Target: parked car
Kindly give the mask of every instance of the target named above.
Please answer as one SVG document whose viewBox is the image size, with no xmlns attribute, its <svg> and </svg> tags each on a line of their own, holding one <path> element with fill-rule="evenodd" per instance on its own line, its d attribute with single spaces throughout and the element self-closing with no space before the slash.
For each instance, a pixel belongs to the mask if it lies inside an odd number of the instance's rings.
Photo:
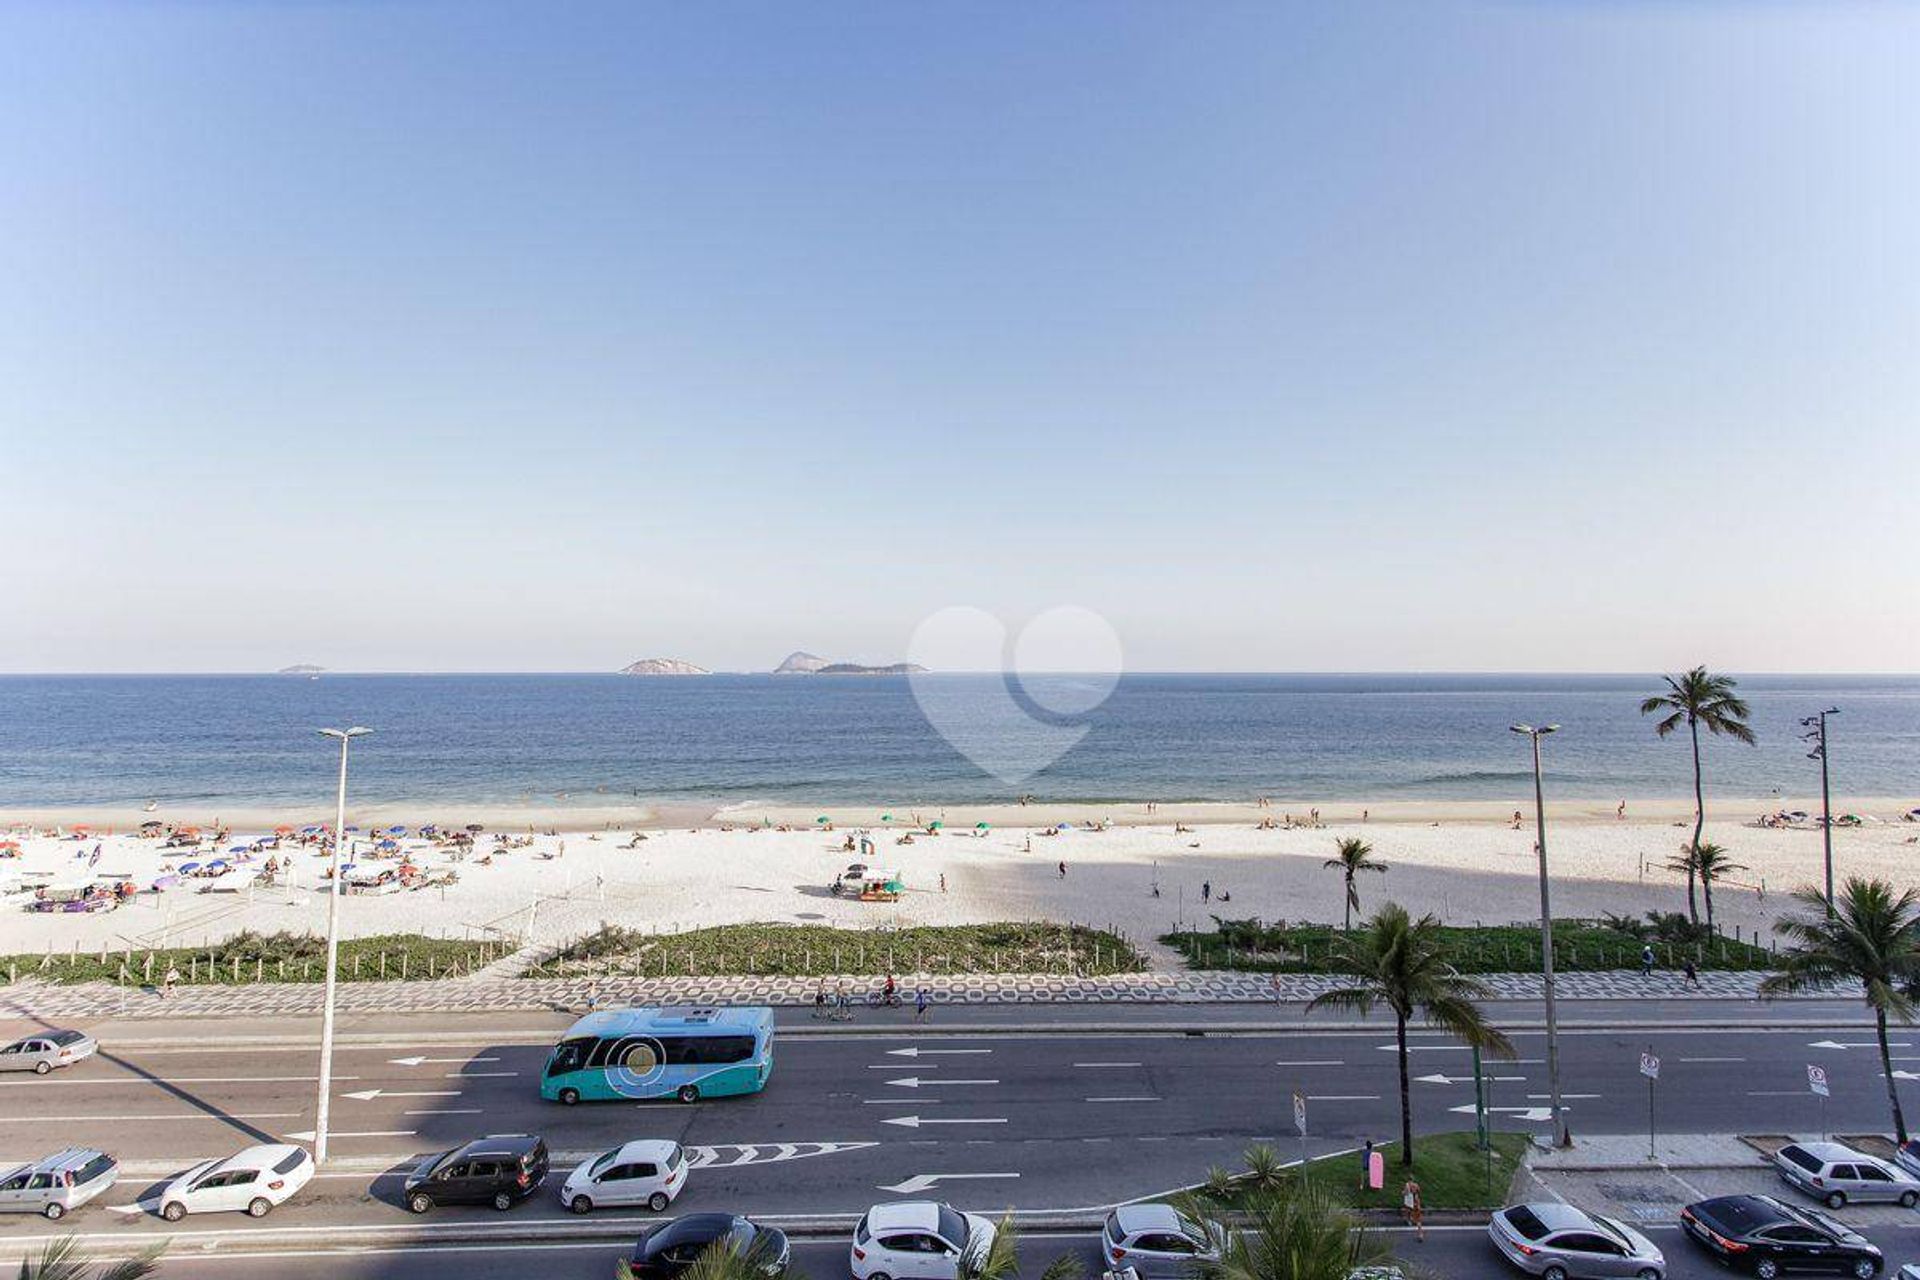
<svg viewBox="0 0 1920 1280">
<path fill-rule="evenodd" d="M 244 1211 L 257 1219 L 292 1196 L 308 1183 L 314 1174 L 314 1160 L 304 1148 L 287 1144 L 262 1144 L 245 1149 L 225 1159 L 202 1162 L 173 1180 L 160 1192 L 160 1216 L 175 1223 L 191 1212 Z"/>
<path fill-rule="evenodd" d="M 586 1214 L 596 1207 L 643 1205 L 655 1213 L 664 1212 L 685 1186 L 688 1166 L 680 1144 L 665 1140 L 634 1140 L 582 1163 L 566 1179 L 560 1191 L 561 1202 L 577 1214 Z"/>
<path fill-rule="evenodd" d="M 548 1148 L 540 1137 L 522 1134 L 489 1135 L 425 1160 L 404 1182 L 404 1202 L 413 1213 L 424 1214 L 437 1206 L 490 1204 L 497 1210 L 506 1211 L 532 1194 L 545 1181 L 549 1166 Z"/>
<path fill-rule="evenodd" d="M 1849 1202 L 1893 1202 L 1909 1208 L 1920 1202 L 1920 1180 L 1898 1167 L 1836 1142 L 1787 1143 L 1774 1154 L 1773 1164 L 1784 1180 L 1798 1189 L 1824 1201 L 1829 1208 L 1839 1209 Z"/>
<path fill-rule="evenodd" d="M 0 1049 L 0 1071 L 31 1071 L 45 1076 L 56 1068 L 70 1066 L 96 1053 L 98 1046 L 94 1038 L 78 1030 L 48 1030 L 20 1039 Z"/>
<path fill-rule="evenodd" d="M 1910 1138 L 1895 1150 L 1895 1161 L 1899 1167 L 1920 1177 L 1920 1138 Z M 1919 1266 L 1920 1264 L 1908 1264 Z"/>
<path fill-rule="evenodd" d="M 1644 1235 L 1616 1219 L 1590 1214 L 1569 1204 L 1544 1202 L 1510 1206 L 1491 1215 L 1487 1234 L 1506 1259 L 1523 1272 L 1549 1280 L 1606 1280 L 1613 1277 L 1631 1277 L 1635 1280 L 1663 1280 L 1667 1267 L 1661 1250 Z"/>
<path fill-rule="evenodd" d="M 90 1148 L 70 1147 L 35 1162 L 0 1171 L 0 1212 L 34 1212 L 54 1221 L 89 1202 L 114 1184 L 120 1168 L 112 1156 Z"/>
<path fill-rule="evenodd" d="M 1109 1269 L 1133 1268 L 1143 1280 L 1188 1280 L 1203 1273 L 1208 1266 L 1218 1263 L 1226 1244 L 1224 1231 L 1181 1214 L 1163 1203 L 1122 1204 L 1107 1217 L 1102 1234 L 1102 1246 Z"/>
<path fill-rule="evenodd" d="M 720 1213 L 687 1215 L 659 1226 L 641 1237 L 628 1264 L 634 1276 L 647 1280 L 671 1280 L 686 1271 L 707 1249 L 716 1245 L 736 1250 L 742 1258 L 751 1260 L 765 1276 L 776 1277 L 784 1274 L 790 1262 L 790 1245 L 784 1231 L 759 1225 L 742 1216 Z"/>
<path fill-rule="evenodd" d="M 1821 1210 L 1788 1205 L 1770 1196 L 1735 1195 L 1702 1200 L 1682 1209 L 1681 1222 L 1686 1233 L 1724 1263 L 1750 1272 L 1762 1280 L 1773 1280 L 1787 1271 L 1819 1271 L 1848 1275 L 1864 1280 L 1877 1276 L 1885 1263 L 1880 1249 Z"/>
<path fill-rule="evenodd" d="M 983 1257 L 997 1233 L 992 1221 L 982 1216 L 962 1213 L 943 1203 L 928 1201 L 907 1201 L 873 1206 L 857 1223 L 850 1253 L 853 1280 L 955 1280 L 961 1256 Z"/>
</svg>

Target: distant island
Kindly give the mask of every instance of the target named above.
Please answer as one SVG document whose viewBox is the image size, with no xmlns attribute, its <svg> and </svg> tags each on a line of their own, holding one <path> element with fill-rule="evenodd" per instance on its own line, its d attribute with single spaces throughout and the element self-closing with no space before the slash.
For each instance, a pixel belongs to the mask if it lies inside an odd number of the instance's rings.
<svg viewBox="0 0 1920 1280">
<path fill-rule="evenodd" d="M 712 674 L 709 670 L 679 659 L 667 658 L 650 658 L 634 662 L 621 669 L 620 674 L 636 676 L 700 676 Z"/>
<path fill-rule="evenodd" d="M 316 675 L 326 672 L 326 667 L 310 664 L 294 664 L 280 669 L 275 673 L 282 675 Z"/>
<path fill-rule="evenodd" d="M 914 663 L 898 663 L 882 665 L 869 665 L 846 662 L 834 662 L 804 651 L 797 651 L 789 655 L 772 674 L 875 675 L 898 675 L 922 672 L 927 669 Z"/>
</svg>

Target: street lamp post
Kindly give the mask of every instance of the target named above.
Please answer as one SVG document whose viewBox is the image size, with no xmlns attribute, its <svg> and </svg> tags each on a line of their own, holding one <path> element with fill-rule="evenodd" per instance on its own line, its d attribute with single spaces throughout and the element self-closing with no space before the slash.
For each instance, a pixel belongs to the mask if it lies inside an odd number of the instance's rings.
<svg viewBox="0 0 1920 1280">
<path fill-rule="evenodd" d="M 1540 741 L 1541 737 L 1558 731 L 1559 725 L 1533 726 L 1519 723 L 1510 729 L 1531 739 L 1536 800 L 1537 854 L 1538 858 L 1541 908 L 1542 963 L 1550 1101 L 1555 1145 L 1562 1148 L 1572 1146 L 1562 1106 L 1558 1063 L 1554 963 Z"/>
<path fill-rule="evenodd" d="M 326 959 L 314 1153 L 315 1165 L 324 1164 L 327 1154 L 331 1076 L 331 1057 L 334 1032 L 338 937 L 338 907 L 342 876 L 342 852 L 346 837 L 345 815 L 348 751 L 350 740 L 373 732 L 368 727 L 355 726 L 345 729 L 320 729 L 320 734 L 340 741 L 340 762 L 328 898 Z"/>
<path fill-rule="evenodd" d="M 1809 731 L 1802 735 L 1803 740 L 1813 744 L 1815 748 L 1808 753 L 1809 758 L 1817 760 L 1821 763 L 1823 817 L 1822 822 L 1825 869 L 1825 890 L 1829 917 L 1833 914 L 1834 878 L 1828 754 L 1827 716 L 1839 714 L 1839 708 L 1829 708 L 1813 716 L 1802 718 L 1801 725 Z"/>
</svg>

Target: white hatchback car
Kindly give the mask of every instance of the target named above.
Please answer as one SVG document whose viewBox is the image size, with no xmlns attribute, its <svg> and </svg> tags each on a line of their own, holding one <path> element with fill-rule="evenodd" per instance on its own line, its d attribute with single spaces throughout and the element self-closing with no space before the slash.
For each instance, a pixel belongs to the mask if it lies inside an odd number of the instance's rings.
<svg viewBox="0 0 1920 1280">
<path fill-rule="evenodd" d="M 1216 1225 L 1199 1223 L 1162 1203 L 1138 1203 L 1120 1206 L 1105 1220 L 1102 1245 L 1111 1269 L 1132 1268 L 1145 1280 L 1181 1280 L 1200 1276 L 1220 1260 L 1227 1243 L 1224 1229 Z"/>
<path fill-rule="evenodd" d="M 203 1162 L 171 1181 L 160 1194 L 160 1215 L 172 1223 L 193 1212 L 242 1211 L 260 1218 L 303 1188 L 314 1175 L 314 1160 L 304 1148 L 288 1144 L 265 1144 L 251 1147 L 225 1159 Z"/>
<path fill-rule="evenodd" d="M 566 1179 L 560 1190 L 560 1201 L 576 1214 L 585 1214 L 598 1207 L 643 1205 L 654 1213 L 664 1212 L 685 1186 L 688 1165 L 680 1144 L 666 1140 L 634 1140 L 582 1163 Z"/>
<path fill-rule="evenodd" d="M 995 1238 L 996 1226 L 986 1217 L 960 1212 L 941 1202 L 909 1201 L 873 1206 L 856 1224 L 849 1265 L 854 1280 L 955 1280 L 961 1257 L 983 1258 Z"/>
</svg>

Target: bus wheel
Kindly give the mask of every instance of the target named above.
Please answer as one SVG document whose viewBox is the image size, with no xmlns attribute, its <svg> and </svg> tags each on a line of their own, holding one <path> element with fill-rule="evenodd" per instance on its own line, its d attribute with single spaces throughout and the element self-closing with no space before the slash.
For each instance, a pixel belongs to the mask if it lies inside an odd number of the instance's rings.
<svg viewBox="0 0 1920 1280">
<path fill-rule="evenodd" d="M 700 1096 L 699 1090 L 696 1085 L 688 1084 L 680 1087 L 677 1092 L 677 1099 L 684 1103 L 691 1103 L 697 1101 Z"/>
<path fill-rule="evenodd" d="M 558 1101 L 567 1106 L 576 1105 L 580 1100 L 580 1094 L 578 1090 L 570 1087 L 561 1090 L 557 1095 Z"/>
</svg>

